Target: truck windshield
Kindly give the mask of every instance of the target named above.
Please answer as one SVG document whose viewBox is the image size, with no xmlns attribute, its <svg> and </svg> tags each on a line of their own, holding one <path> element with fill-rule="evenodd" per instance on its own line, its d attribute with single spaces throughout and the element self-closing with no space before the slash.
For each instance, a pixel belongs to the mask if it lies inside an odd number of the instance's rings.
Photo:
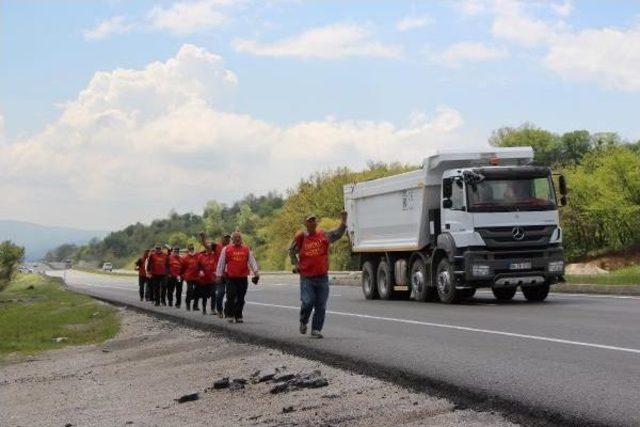
<svg viewBox="0 0 640 427">
<path fill-rule="evenodd" d="M 515 211 L 528 211 L 551 210 L 556 209 L 555 196 L 552 184 L 548 177 L 538 177 L 536 178 L 512 179 L 486 179 L 468 186 L 468 210 L 478 212 Z"/>
</svg>

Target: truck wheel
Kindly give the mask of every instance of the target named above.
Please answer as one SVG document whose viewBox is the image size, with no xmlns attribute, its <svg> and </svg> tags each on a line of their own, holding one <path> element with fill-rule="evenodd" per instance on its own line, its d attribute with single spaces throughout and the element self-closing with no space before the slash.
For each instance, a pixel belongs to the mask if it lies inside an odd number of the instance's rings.
<svg viewBox="0 0 640 427">
<path fill-rule="evenodd" d="M 393 291 L 393 279 L 391 275 L 390 269 L 388 265 L 386 260 L 381 260 L 378 266 L 377 273 L 377 288 L 379 297 L 383 300 L 387 300 L 391 299 Z"/>
<path fill-rule="evenodd" d="M 492 291 L 495 297 L 498 301 L 507 301 L 511 300 L 514 296 L 516 292 L 517 288 L 513 287 L 514 288 L 492 288 Z"/>
<path fill-rule="evenodd" d="M 548 283 L 543 285 L 535 286 L 522 287 L 522 291 L 527 301 L 534 302 L 539 302 L 544 301 L 547 297 L 550 289 L 550 285 Z"/>
<path fill-rule="evenodd" d="M 437 291 L 440 301 L 447 304 L 453 304 L 458 300 L 459 296 L 455 287 L 453 269 L 447 258 L 443 258 L 439 263 L 436 272 L 436 283 Z"/>
<path fill-rule="evenodd" d="M 430 282 L 425 264 L 422 258 L 417 257 L 412 264 L 410 276 L 411 286 L 411 298 L 417 301 L 423 302 L 428 301 L 435 301 L 437 298 L 437 291 L 435 287 L 429 286 Z"/>
<path fill-rule="evenodd" d="M 371 261 L 365 261 L 362 267 L 362 271 L 361 280 L 363 293 L 366 299 L 377 299 L 378 297 L 377 285 L 376 276 L 375 272 L 374 265 Z"/>
</svg>

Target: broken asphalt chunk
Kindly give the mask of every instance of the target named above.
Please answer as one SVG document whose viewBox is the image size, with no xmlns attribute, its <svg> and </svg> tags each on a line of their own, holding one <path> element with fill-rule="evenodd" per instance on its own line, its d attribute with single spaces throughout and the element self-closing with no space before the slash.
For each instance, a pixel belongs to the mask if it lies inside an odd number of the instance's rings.
<svg viewBox="0 0 640 427">
<path fill-rule="evenodd" d="M 199 394 L 197 393 L 191 393 L 193 394 L 188 394 L 184 395 L 177 399 L 174 399 L 179 403 L 183 403 L 191 401 L 195 401 L 199 399 Z"/>
</svg>

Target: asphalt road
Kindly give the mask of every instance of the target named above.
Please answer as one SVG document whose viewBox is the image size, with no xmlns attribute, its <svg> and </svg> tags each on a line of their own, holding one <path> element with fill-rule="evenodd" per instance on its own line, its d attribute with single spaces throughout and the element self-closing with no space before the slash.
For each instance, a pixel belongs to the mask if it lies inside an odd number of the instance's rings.
<svg viewBox="0 0 640 427">
<path fill-rule="evenodd" d="M 168 307 L 155 307 L 138 301 L 137 278 L 100 275 L 74 271 L 50 273 L 64 275 L 70 288 L 89 294 L 236 331 L 302 350 L 307 354 L 352 361 L 357 366 L 367 366 L 397 374 L 398 378 L 495 403 L 498 407 L 543 415 L 543 419 L 569 424 L 640 425 L 640 297 L 589 296 L 552 294 L 545 303 L 535 304 L 526 303 L 519 293 L 512 302 L 498 304 L 489 293 L 480 293 L 469 303 L 454 306 L 406 301 L 366 301 L 357 287 L 332 287 L 323 341 L 299 335 L 297 316 L 299 301 L 297 278 L 293 276 L 263 276 L 264 282 L 248 291 L 244 325 L 234 325 L 213 317 Z"/>
</svg>

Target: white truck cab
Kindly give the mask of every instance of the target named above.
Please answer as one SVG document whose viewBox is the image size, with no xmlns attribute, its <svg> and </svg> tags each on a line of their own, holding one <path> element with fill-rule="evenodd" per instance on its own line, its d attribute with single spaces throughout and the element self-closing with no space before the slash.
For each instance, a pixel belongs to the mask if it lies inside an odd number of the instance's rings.
<svg viewBox="0 0 640 427">
<path fill-rule="evenodd" d="M 565 203 L 566 185 L 563 177 L 559 178 L 561 198 L 557 197 L 550 168 L 532 165 L 533 151 L 530 147 L 496 148 L 475 152 L 452 151 L 440 152 L 425 159 L 421 169 L 403 174 L 344 186 L 345 208 L 349 214 L 349 235 L 353 252 L 360 254 L 363 291 L 367 298 L 387 298 L 404 293 L 417 300 L 437 299 L 450 303 L 472 296 L 478 287 L 491 287 L 498 300 L 511 300 L 519 286 L 529 301 L 540 301 L 546 298 L 550 285 L 561 279 L 564 269 L 561 231 L 557 207 Z"/>
</svg>

